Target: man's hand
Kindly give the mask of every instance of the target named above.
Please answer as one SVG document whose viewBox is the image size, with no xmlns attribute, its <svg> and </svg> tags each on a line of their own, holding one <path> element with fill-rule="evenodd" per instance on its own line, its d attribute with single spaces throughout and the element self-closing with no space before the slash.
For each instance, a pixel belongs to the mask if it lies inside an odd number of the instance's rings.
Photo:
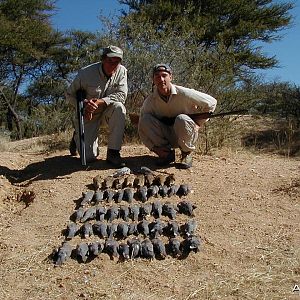
<svg viewBox="0 0 300 300">
<path fill-rule="evenodd" d="M 84 119 L 88 121 L 92 120 L 93 116 L 93 113 L 99 108 L 105 108 L 107 105 L 103 99 L 91 98 L 93 99 L 85 99 L 84 102 Z"/>
</svg>

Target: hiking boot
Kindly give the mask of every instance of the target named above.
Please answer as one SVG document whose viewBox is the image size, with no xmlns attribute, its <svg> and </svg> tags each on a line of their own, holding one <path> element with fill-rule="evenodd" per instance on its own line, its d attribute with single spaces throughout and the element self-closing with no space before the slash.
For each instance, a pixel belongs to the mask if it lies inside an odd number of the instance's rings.
<svg viewBox="0 0 300 300">
<path fill-rule="evenodd" d="M 192 167 L 192 152 L 185 152 L 181 151 L 181 161 L 179 165 L 179 168 L 183 169 L 187 169 Z"/>
<path fill-rule="evenodd" d="M 73 156 L 77 156 L 78 153 L 76 144 L 74 136 L 75 135 L 75 131 L 73 134 L 73 136 L 70 142 L 69 147 L 70 155 Z"/>
<path fill-rule="evenodd" d="M 126 167 L 125 166 L 125 164 L 122 159 L 120 155 L 120 151 L 119 150 L 107 149 L 107 153 L 106 162 L 107 162 L 112 165 L 116 168 Z"/>
<path fill-rule="evenodd" d="M 159 157 L 157 162 L 156 165 L 159 166 L 166 166 L 174 162 L 175 162 L 175 150 L 170 150 L 169 154 L 165 158 L 161 158 Z"/>
</svg>

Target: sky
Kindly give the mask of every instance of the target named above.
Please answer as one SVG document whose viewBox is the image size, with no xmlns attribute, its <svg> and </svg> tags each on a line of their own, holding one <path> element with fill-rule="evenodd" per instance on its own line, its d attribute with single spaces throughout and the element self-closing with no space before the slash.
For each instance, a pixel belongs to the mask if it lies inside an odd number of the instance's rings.
<svg viewBox="0 0 300 300">
<path fill-rule="evenodd" d="M 57 8 L 56 14 L 52 18 L 52 23 L 54 27 L 61 31 L 73 29 L 92 31 L 96 32 L 101 30 L 101 23 L 98 17 L 101 11 L 103 15 L 112 17 L 118 15 L 122 9 L 126 9 L 128 7 L 119 4 L 118 0 L 57 0 L 56 4 Z M 294 0 L 295 7 L 291 12 L 294 18 L 292 27 L 280 33 L 284 36 L 280 41 L 273 42 L 270 44 L 263 44 L 263 52 L 270 56 L 275 56 L 279 62 L 279 67 L 263 71 L 259 71 L 265 78 L 266 81 L 286 81 L 294 84 L 300 86 L 300 8 L 300 0 Z"/>
</svg>

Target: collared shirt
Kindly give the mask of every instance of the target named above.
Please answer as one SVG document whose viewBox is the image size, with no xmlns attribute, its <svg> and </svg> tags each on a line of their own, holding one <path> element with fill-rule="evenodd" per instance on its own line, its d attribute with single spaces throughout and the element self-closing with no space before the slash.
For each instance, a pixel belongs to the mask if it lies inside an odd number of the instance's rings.
<svg viewBox="0 0 300 300">
<path fill-rule="evenodd" d="M 166 117 L 170 118 L 175 117 L 180 114 L 190 114 L 202 112 L 212 112 L 216 109 L 217 100 L 209 95 L 196 90 L 172 84 L 171 85 L 171 94 L 167 102 L 162 99 L 159 94 L 155 86 L 153 93 L 148 96 L 145 100 L 141 109 L 141 115 L 148 113 L 158 118 Z"/>
<path fill-rule="evenodd" d="M 76 105 L 76 92 L 80 89 L 85 90 L 86 94 L 86 99 L 96 98 L 103 99 L 108 106 L 112 101 L 117 101 L 124 104 L 127 96 L 128 91 L 127 78 L 127 69 L 123 65 L 119 65 L 116 71 L 111 77 L 107 77 L 102 70 L 102 66 L 101 62 L 97 62 L 81 69 L 78 73 L 74 80 L 68 88 L 66 92 L 66 97 L 68 101 L 74 105 Z"/>
</svg>

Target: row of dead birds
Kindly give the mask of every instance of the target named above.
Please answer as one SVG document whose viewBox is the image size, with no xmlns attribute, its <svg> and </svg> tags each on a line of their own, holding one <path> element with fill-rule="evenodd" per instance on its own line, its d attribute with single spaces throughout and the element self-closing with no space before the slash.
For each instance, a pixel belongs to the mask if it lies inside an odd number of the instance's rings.
<svg viewBox="0 0 300 300">
<path fill-rule="evenodd" d="M 90 190 L 82 193 L 82 196 L 79 200 L 79 206 L 96 205 L 102 202 L 114 202 L 119 203 L 123 201 L 130 203 L 134 200 L 140 201 L 144 203 L 152 197 L 170 197 L 176 195 L 180 197 L 188 195 L 191 191 L 189 184 L 182 184 L 178 185 L 173 183 L 171 186 L 163 185 L 152 185 L 148 186 L 144 185 L 139 187 L 135 190 L 134 188 L 130 187 L 114 190 L 116 189 L 108 188 L 103 190 L 99 189 L 95 191 L 94 190 Z"/>
<path fill-rule="evenodd" d="M 181 241 L 176 238 L 170 238 L 166 245 L 160 238 L 155 238 L 151 240 L 147 238 L 143 240 L 136 238 L 128 240 L 127 243 L 120 243 L 114 239 L 108 239 L 104 242 L 96 241 L 89 243 L 82 242 L 74 248 L 70 243 L 64 242 L 60 248 L 56 250 L 53 256 L 55 266 L 63 265 L 62 264 L 71 257 L 78 260 L 80 262 L 87 262 L 98 256 L 102 253 L 105 253 L 109 255 L 112 260 L 117 259 L 126 260 L 138 258 L 138 257 L 150 259 L 165 259 L 168 254 L 177 258 L 184 258 L 188 256 L 191 251 L 198 252 L 201 242 L 200 238 L 193 235 Z"/>
<path fill-rule="evenodd" d="M 155 200 L 157 201 L 145 203 L 141 205 L 136 203 L 128 206 L 126 205 L 119 205 L 121 206 L 113 205 L 109 207 L 98 205 L 92 206 L 87 208 L 81 207 L 73 212 L 70 219 L 76 223 L 81 222 L 83 223 L 89 220 L 97 220 L 101 221 L 106 220 L 109 222 L 111 222 L 119 218 L 125 221 L 129 221 L 130 218 L 133 221 L 137 221 L 152 215 L 152 216 L 156 218 L 160 218 L 163 216 L 169 217 L 171 219 L 176 219 L 177 212 L 189 216 L 194 216 L 194 209 L 197 207 L 188 200 L 183 200 L 176 204 L 169 202 L 162 203 L 160 200 Z"/>
<path fill-rule="evenodd" d="M 195 232 L 197 225 L 195 219 L 192 218 L 182 225 L 177 222 L 178 221 L 172 220 L 165 222 L 159 219 L 155 219 L 152 223 L 144 219 L 137 223 L 132 222 L 132 223 L 123 222 L 115 223 L 108 223 L 99 221 L 94 223 L 87 222 L 80 226 L 76 223 L 72 223 L 68 224 L 65 234 L 67 240 L 71 239 L 78 235 L 79 235 L 83 238 L 87 238 L 94 235 L 98 236 L 101 238 L 106 239 L 106 238 L 110 239 L 114 238 L 119 239 L 125 239 L 132 235 L 142 235 L 145 237 L 157 238 L 164 235 L 169 237 L 173 237 L 182 236 L 187 237 L 192 236 Z"/>
</svg>

